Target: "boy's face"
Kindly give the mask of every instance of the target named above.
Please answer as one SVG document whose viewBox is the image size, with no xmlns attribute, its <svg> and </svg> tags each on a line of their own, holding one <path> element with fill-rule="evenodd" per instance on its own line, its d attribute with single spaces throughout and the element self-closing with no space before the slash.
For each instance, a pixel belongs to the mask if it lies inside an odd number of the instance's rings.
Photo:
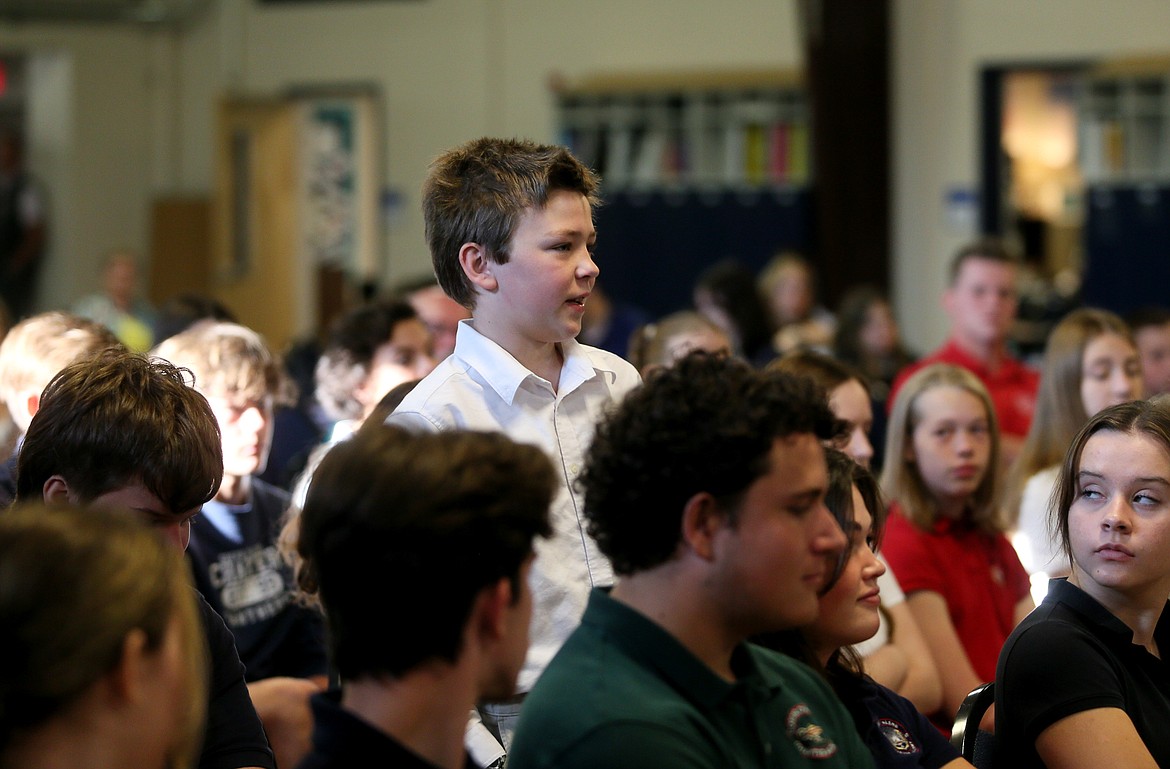
<svg viewBox="0 0 1170 769">
<path fill-rule="evenodd" d="M 437 365 L 433 353 L 433 338 L 422 320 L 415 318 L 400 320 L 394 325 L 390 339 L 375 350 L 366 379 L 356 393 L 357 400 L 363 404 L 363 418 L 371 412 L 385 394 L 400 384 L 425 377 Z"/>
<path fill-rule="evenodd" d="M 115 489 L 100 495 L 89 502 L 92 506 L 113 507 L 127 509 L 138 515 L 148 524 L 158 529 L 167 540 L 182 550 L 186 549 L 190 539 L 190 529 L 193 518 L 200 512 L 199 508 L 186 511 L 173 511 L 142 483 L 138 482 Z"/>
<path fill-rule="evenodd" d="M 491 300 L 490 321 L 499 336 L 496 340 L 512 352 L 510 345 L 554 344 L 576 337 L 580 331 L 586 303 L 599 271 L 592 254 L 596 238 L 589 201 L 581 193 L 558 189 L 550 194 L 547 204 L 543 208 L 526 210 L 519 219 L 508 250 L 510 257 L 507 263 L 491 265 L 498 285 Z M 482 294 L 477 305 L 477 319 L 486 303 Z"/>
<path fill-rule="evenodd" d="M 961 265 L 953 283 L 944 296 L 944 304 L 951 321 L 952 335 L 972 347 L 996 346 L 1003 343 L 1009 333 L 1017 313 L 1016 267 L 1011 264 L 976 256 L 967 258 Z"/>
<path fill-rule="evenodd" d="M 1156 394 L 1170 391 L 1170 324 L 1143 327 L 1135 332 L 1135 341 L 1140 353 L 1146 396 L 1150 397 Z"/>
<path fill-rule="evenodd" d="M 205 394 L 220 427 L 225 477 L 242 478 L 263 471 L 266 464 L 272 436 L 273 420 L 273 398 L 269 395 L 256 395 L 235 391 L 227 391 Z"/>
<path fill-rule="evenodd" d="M 727 623 L 745 637 L 756 633 L 773 631 L 808 624 L 817 617 L 819 591 L 831 565 L 847 544 L 846 538 L 823 502 L 828 480 L 821 442 L 809 432 L 775 439 L 769 458 L 769 470 L 748 487 L 739 506 L 735 523 L 728 522 L 716 535 L 713 581 L 722 597 Z"/>
<path fill-rule="evenodd" d="M 529 627 L 531 623 L 533 599 L 529 583 L 529 577 L 534 556 L 530 556 L 522 566 L 516 583 L 520 593 L 514 596 L 511 605 L 506 608 L 504 642 L 499 650 L 499 657 L 493 660 L 490 679 L 484 683 L 484 691 L 480 692 L 480 697 L 488 701 L 509 699 L 516 694 L 516 680 L 525 660 L 529 643 Z"/>
</svg>

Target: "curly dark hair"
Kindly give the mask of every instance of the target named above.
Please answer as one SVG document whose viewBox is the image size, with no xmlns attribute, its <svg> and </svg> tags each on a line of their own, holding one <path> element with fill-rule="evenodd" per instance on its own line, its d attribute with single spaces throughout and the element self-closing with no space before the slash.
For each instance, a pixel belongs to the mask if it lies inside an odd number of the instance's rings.
<svg viewBox="0 0 1170 769">
<path fill-rule="evenodd" d="M 588 531 L 622 576 L 656 567 L 670 559 L 679 543 L 681 514 L 687 500 L 703 491 L 714 496 L 734 520 L 736 508 L 750 485 L 766 472 L 774 439 L 809 432 L 826 441 L 838 435 L 843 425 L 830 412 L 824 392 L 809 379 L 781 372 L 762 372 L 739 360 L 696 351 L 652 376 L 599 425 L 579 481 L 584 492 Z"/>
</svg>

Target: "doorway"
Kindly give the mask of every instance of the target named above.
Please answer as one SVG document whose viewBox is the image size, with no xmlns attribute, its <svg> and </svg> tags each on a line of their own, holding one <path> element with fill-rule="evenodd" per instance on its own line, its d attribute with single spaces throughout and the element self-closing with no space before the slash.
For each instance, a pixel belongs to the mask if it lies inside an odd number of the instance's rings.
<svg viewBox="0 0 1170 769">
<path fill-rule="evenodd" d="M 985 68 L 982 73 L 981 178 L 981 231 L 1005 239 L 1024 259 L 1019 318 L 1012 335 L 1019 354 L 1034 360 L 1042 353 L 1049 330 L 1067 312 L 1078 304 L 1084 264 L 1083 244 L 1085 184 L 1078 157 L 1078 101 L 1087 62 L 1003 65 Z"/>
</svg>

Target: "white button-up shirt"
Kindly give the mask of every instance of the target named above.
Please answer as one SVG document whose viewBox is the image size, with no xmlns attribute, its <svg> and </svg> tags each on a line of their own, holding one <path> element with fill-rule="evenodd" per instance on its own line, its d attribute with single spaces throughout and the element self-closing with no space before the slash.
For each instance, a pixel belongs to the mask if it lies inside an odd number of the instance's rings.
<svg viewBox="0 0 1170 769">
<path fill-rule="evenodd" d="M 611 353 L 569 340 L 560 344 L 564 359 L 557 392 L 548 381 L 529 371 L 501 347 L 475 330 L 473 319 L 459 324 L 454 352 L 410 392 L 386 422 L 413 429 L 437 431 L 455 428 L 501 431 L 515 441 L 540 446 L 552 460 L 561 481 L 551 508 L 553 538 L 536 542 L 537 555 L 530 577 L 534 603 L 529 650 L 517 683 L 517 691 L 526 693 L 580 620 L 592 587 L 613 584 L 612 566 L 586 531 L 582 496 L 576 485 L 595 426 L 605 413 L 641 381 L 633 365 Z"/>
</svg>

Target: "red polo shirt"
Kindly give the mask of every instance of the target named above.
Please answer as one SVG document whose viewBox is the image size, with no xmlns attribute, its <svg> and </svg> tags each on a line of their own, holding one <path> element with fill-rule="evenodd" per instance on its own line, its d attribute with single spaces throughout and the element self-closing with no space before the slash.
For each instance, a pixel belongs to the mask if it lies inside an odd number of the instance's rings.
<svg viewBox="0 0 1170 769">
<path fill-rule="evenodd" d="M 994 680 L 999 652 L 1014 627 L 1016 605 L 1031 593 L 1029 579 L 1008 539 L 1002 534 L 989 534 L 949 519 L 938 519 L 930 531 L 919 530 L 901 514 L 899 504 L 891 504 L 881 550 L 907 596 L 920 589 L 939 593 L 946 602 L 951 620 L 976 673 L 984 681 Z"/>
<path fill-rule="evenodd" d="M 960 366 L 974 373 L 986 386 L 991 397 L 1002 434 L 1023 438 L 1027 435 L 1034 410 L 1039 381 L 1039 374 L 1014 358 L 1005 357 L 995 371 L 991 371 L 985 364 L 960 347 L 955 340 L 950 339 L 938 350 L 906 367 L 896 377 L 887 401 L 888 409 L 892 409 L 897 393 L 906 379 L 921 368 L 934 363 L 946 363 Z"/>
</svg>

